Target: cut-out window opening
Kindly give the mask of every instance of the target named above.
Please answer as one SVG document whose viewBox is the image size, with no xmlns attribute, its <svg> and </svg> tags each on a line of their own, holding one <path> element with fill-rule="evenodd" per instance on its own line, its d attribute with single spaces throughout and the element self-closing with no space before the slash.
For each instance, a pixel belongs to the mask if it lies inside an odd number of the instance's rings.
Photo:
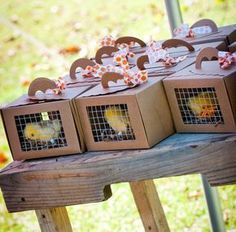
<svg viewBox="0 0 236 232">
<path fill-rule="evenodd" d="M 211 87 L 205 88 L 175 88 L 175 93 L 177 100 L 182 119 L 184 124 L 213 124 L 217 125 L 220 124 L 224 124 L 224 121 L 216 93 L 215 88 Z"/>
<path fill-rule="evenodd" d="M 95 142 L 101 142 L 118 141 L 116 142 L 127 140 L 135 140 L 135 136 L 132 129 L 128 112 L 127 104 L 116 104 L 114 105 L 107 105 L 91 106 L 87 106 L 87 112 L 89 119 L 93 136 Z"/>
<path fill-rule="evenodd" d="M 43 112 L 31 114 L 19 115 L 15 116 L 15 121 L 18 134 L 22 151 L 28 152 L 29 151 L 45 150 L 67 146 L 67 142 L 65 136 L 62 124 L 60 113 L 59 111 L 51 111 L 49 112 Z"/>
</svg>

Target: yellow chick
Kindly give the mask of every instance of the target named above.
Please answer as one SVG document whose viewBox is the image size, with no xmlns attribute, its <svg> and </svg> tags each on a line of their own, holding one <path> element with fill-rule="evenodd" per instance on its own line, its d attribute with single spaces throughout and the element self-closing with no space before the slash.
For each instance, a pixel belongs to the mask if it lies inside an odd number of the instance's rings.
<svg viewBox="0 0 236 232">
<path fill-rule="evenodd" d="M 213 117 L 215 114 L 216 108 L 213 98 L 214 100 L 214 98 L 213 94 L 204 92 L 203 92 L 195 96 L 190 98 L 188 102 L 188 106 L 197 118 L 198 117 L 206 118 L 209 117 Z"/>
<path fill-rule="evenodd" d="M 24 135 L 26 139 L 28 139 L 36 141 L 36 140 L 41 141 L 49 141 L 54 138 L 58 138 L 61 128 L 61 124 L 59 120 L 53 120 L 46 123 L 41 124 L 39 123 L 30 123 L 26 124 L 24 131 Z"/>
<path fill-rule="evenodd" d="M 124 111 L 122 111 L 118 108 L 114 106 L 111 106 L 107 108 L 104 113 L 104 116 L 107 122 L 110 126 L 116 133 L 121 134 L 127 132 L 128 127 L 130 126 L 130 122 L 127 115 L 126 115 Z"/>
</svg>

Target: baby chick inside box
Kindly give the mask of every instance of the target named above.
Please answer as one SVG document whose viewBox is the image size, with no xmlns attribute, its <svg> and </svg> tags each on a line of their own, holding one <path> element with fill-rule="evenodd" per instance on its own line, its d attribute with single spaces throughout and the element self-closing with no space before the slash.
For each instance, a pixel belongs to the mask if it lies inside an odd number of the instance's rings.
<svg viewBox="0 0 236 232">
<path fill-rule="evenodd" d="M 84 149 L 82 133 L 74 105 L 73 99 L 81 93 L 87 90 L 88 86 L 84 87 L 68 88 L 62 93 L 57 95 L 53 94 L 43 94 L 40 98 L 34 97 L 32 98 L 28 95 L 24 95 L 12 103 L 1 109 L 1 113 L 5 129 L 12 154 L 14 160 L 30 159 L 34 158 L 55 156 L 76 153 L 81 153 Z M 41 87 L 53 82 L 45 78 L 40 78 L 35 80 Z"/>
<path fill-rule="evenodd" d="M 227 68 L 223 68 L 225 64 L 220 64 L 218 60 L 211 60 L 211 58 L 217 58 L 219 51 L 213 48 L 204 48 L 199 54 L 196 60 L 196 63 L 164 79 L 164 84 L 166 92 L 173 116 L 177 132 L 236 132 L 236 97 L 235 93 L 236 89 L 236 66 L 234 62 L 229 62 Z M 228 58 L 231 59 L 228 53 L 224 53 L 226 63 Z M 212 61 L 202 62 L 206 58 Z M 232 61 L 235 59 L 232 56 Z"/>
<path fill-rule="evenodd" d="M 78 109 L 87 147 L 89 151 L 102 150 L 129 149 L 148 148 L 172 134 L 174 130 L 170 111 L 162 83 L 162 78 L 148 79 L 147 82 L 132 88 L 124 87 L 124 83 L 120 82 L 114 83 L 109 81 L 109 87 L 104 89 L 102 84 L 98 85 L 76 98 L 76 105 Z"/>
</svg>

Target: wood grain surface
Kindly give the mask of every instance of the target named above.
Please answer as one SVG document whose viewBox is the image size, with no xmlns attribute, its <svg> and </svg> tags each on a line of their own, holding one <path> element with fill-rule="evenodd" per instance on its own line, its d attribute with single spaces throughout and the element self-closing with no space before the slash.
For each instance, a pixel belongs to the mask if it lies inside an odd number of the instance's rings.
<svg viewBox="0 0 236 232">
<path fill-rule="evenodd" d="M 145 230 L 145 231 L 154 232 L 168 232 L 170 231 L 160 200 L 153 180 L 149 180 L 145 181 L 140 181 L 130 182 L 130 186 L 133 194 L 134 199 L 144 226 Z"/>
<path fill-rule="evenodd" d="M 201 173 L 205 175 L 212 186 L 236 183 L 236 133 L 232 134 L 176 134 L 166 139 L 151 149 L 143 150 L 123 151 L 89 152 L 82 154 L 27 161 L 15 161 L 0 172 L 0 186 L 3 193 L 7 208 L 11 212 L 21 211 L 35 209 L 39 209 L 102 201 L 108 199 L 111 195 L 110 185 L 114 183 L 138 181 L 173 176 L 197 173 Z"/>
<path fill-rule="evenodd" d="M 67 211 L 65 207 L 60 207 L 62 208 L 55 208 L 39 210 L 36 210 L 36 214 L 39 222 L 40 228 L 42 232 L 72 232 L 72 229 Z"/>
</svg>

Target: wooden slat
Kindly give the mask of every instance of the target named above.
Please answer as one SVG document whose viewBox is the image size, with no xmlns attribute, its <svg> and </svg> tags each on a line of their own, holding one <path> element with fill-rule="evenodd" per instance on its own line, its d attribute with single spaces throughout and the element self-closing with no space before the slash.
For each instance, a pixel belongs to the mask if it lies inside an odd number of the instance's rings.
<svg viewBox="0 0 236 232">
<path fill-rule="evenodd" d="M 36 210 L 36 214 L 39 222 L 40 227 L 42 232 L 72 232 L 72 228 L 70 222 L 67 211 L 65 207 L 60 207 L 62 208 L 55 208 L 39 210 Z"/>
<path fill-rule="evenodd" d="M 3 193 L 7 208 L 11 212 L 64 206 L 76 204 L 95 202 L 107 199 L 111 194 L 109 185 L 113 183 L 139 181 L 156 178 L 188 174 L 199 173 L 205 174 L 210 184 L 215 185 L 229 184 L 236 183 L 236 134 L 176 134 L 165 140 L 151 149 L 143 150 L 107 152 L 90 152 L 79 155 L 75 155 L 53 158 L 35 160 L 22 162 L 18 161 L 14 162 L 0 172 L 0 186 Z"/>
<path fill-rule="evenodd" d="M 154 183 L 152 179 L 148 181 L 144 181 L 130 182 L 130 186 L 133 194 L 134 199 L 140 215 L 146 232 L 166 232 L 170 231 L 168 225 L 158 194 Z"/>
</svg>

